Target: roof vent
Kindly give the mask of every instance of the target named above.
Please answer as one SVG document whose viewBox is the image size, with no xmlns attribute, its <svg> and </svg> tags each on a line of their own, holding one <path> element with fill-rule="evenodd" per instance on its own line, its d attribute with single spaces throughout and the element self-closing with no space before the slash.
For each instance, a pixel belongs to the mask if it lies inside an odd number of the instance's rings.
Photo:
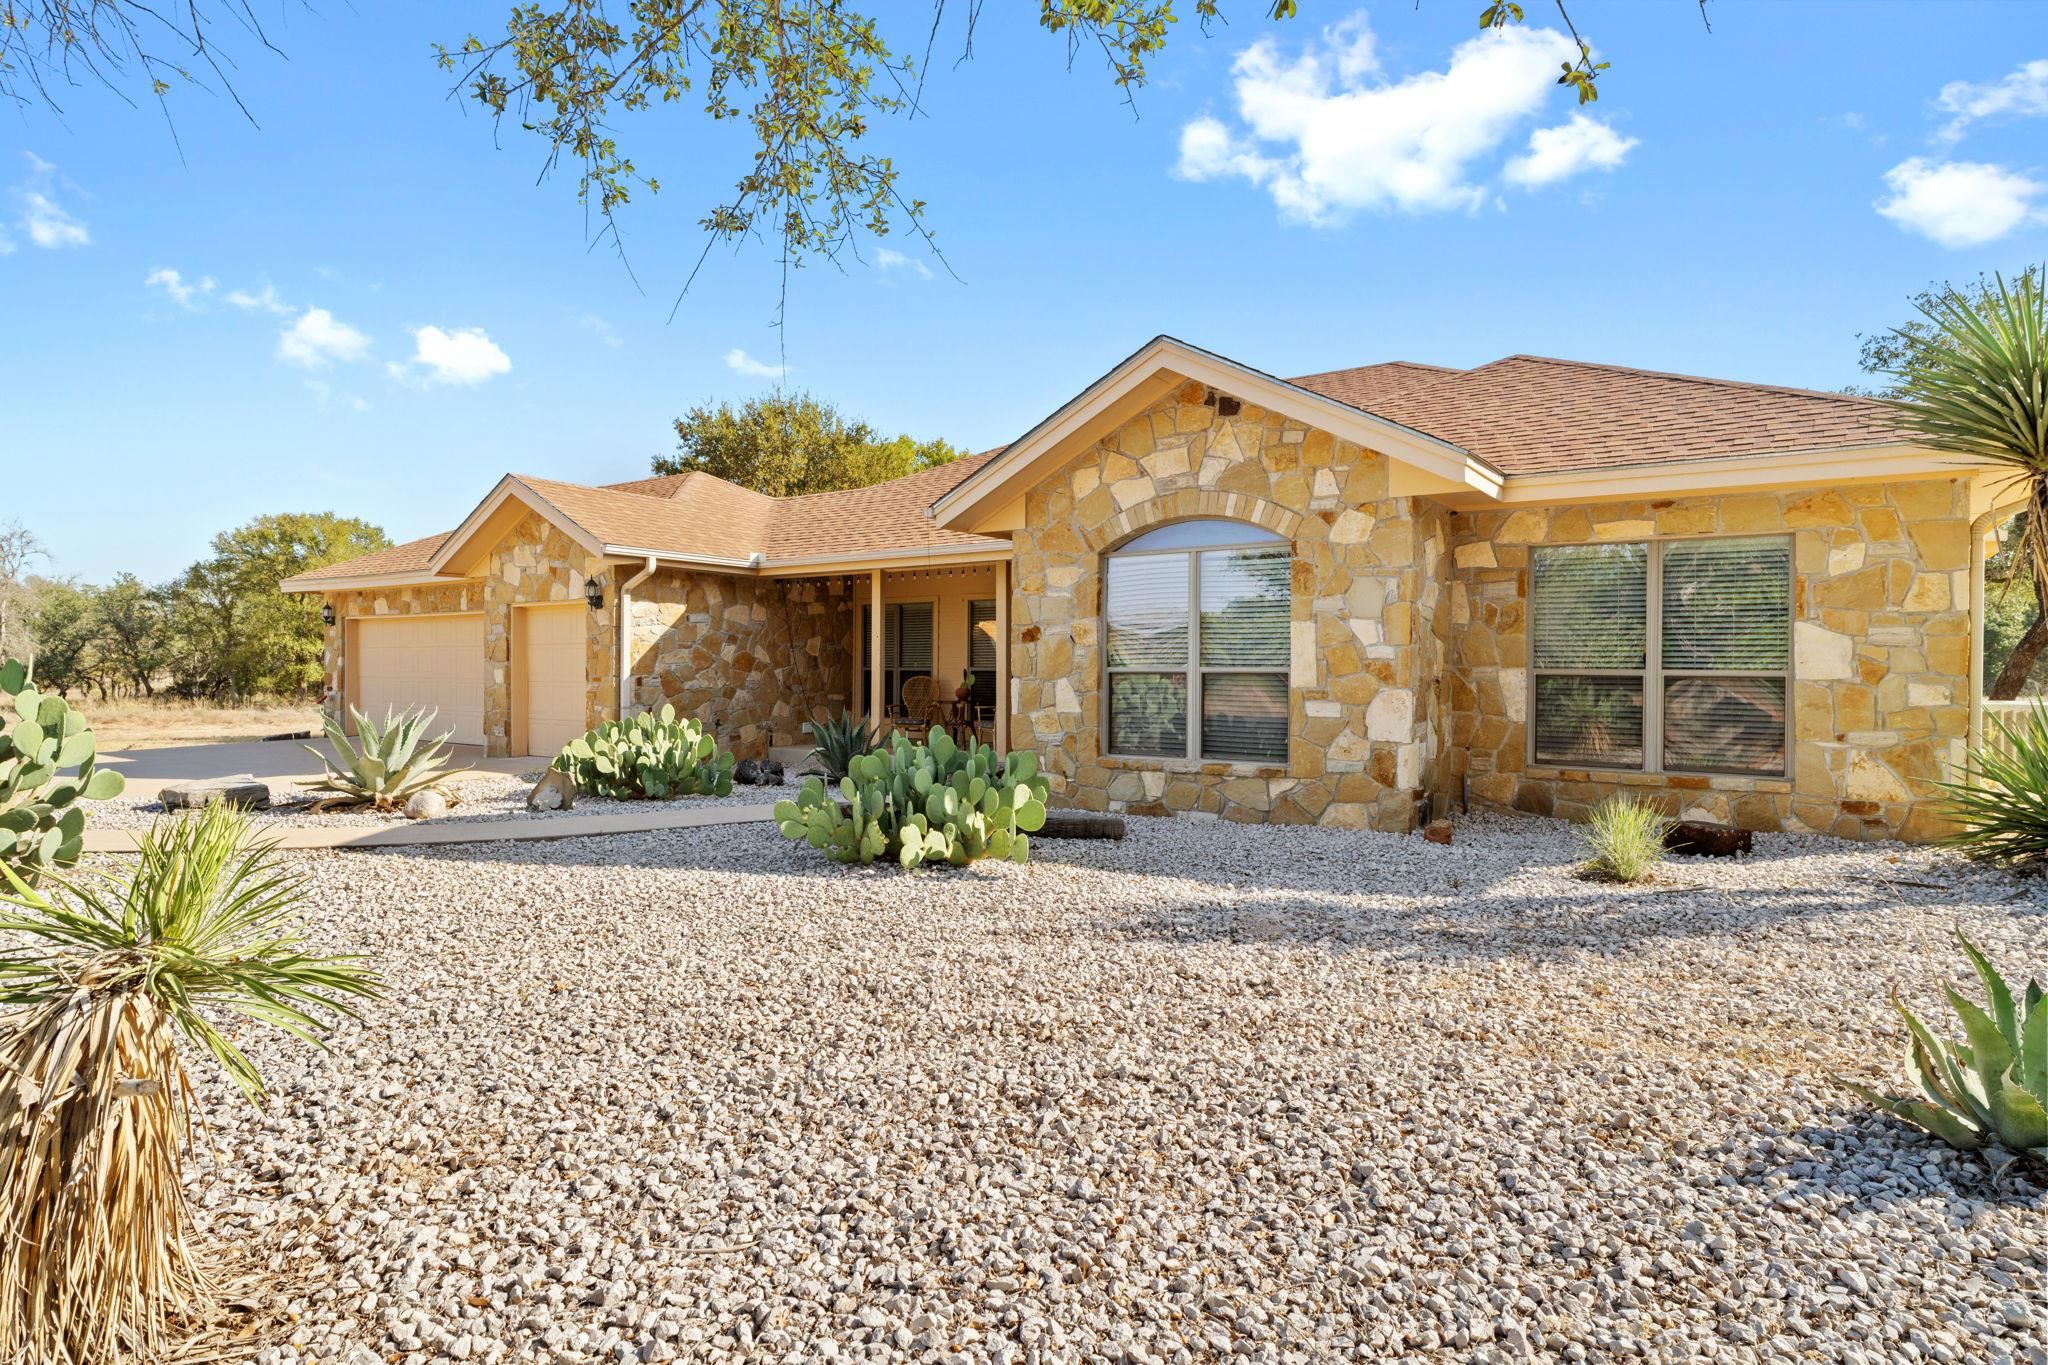
<svg viewBox="0 0 2048 1365">
<path fill-rule="evenodd" d="M 1214 405 L 1219 416 L 1227 418 L 1237 416 L 1241 409 L 1241 403 L 1239 399 L 1225 395 L 1215 395 L 1214 400 Z"/>
</svg>

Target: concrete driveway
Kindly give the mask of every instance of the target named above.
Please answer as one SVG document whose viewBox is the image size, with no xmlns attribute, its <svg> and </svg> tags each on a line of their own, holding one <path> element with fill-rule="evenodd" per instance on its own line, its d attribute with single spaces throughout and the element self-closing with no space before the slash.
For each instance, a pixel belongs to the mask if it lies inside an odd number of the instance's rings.
<svg viewBox="0 0 2048 1365">
<path fill-rule="evenodd" d="M 95 764 L 123 773 L 128 796 L 153 797 L 165 784 L 196 779 L 248 775 L 267 781 L 274 789 L 318 776 L 322 766 L 304 745 L 315 744 L 331 753 L 325 740 L 317 741 L 249 741 L 125 750 L 98 755 Z M 480 745 L 450 745 L 450 766 L 492 772 L 521 773 L 545 767 L 546 759 L 531 756 L 486 758 Z"/>
</svg>

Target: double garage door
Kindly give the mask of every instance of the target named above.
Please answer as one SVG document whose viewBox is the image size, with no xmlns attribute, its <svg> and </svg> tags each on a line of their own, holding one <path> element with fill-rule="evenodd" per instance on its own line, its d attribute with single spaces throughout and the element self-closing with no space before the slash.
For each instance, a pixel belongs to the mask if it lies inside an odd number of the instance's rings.
<svg viewBox="0 0 2048 1365">
<path fill-rule="evenodd" d="M 483 745 L 487 673 L 482 614 L 428 614 L 402 617 L 357 619 L 354 626 L 352 703 L 380 722 L 387 713 L 418 707 L 436 711 L 433 733 L 449 730 L 454 743 Z M 585 729 L 584 608 L 578 605 L 514 608 L 513 752 L 552 755 Z"/>
</svg>

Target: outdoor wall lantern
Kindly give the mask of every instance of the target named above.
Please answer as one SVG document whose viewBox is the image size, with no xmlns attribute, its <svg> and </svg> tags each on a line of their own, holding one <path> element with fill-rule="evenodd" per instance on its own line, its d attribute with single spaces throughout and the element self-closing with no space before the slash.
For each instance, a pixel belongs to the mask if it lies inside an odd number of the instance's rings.
<svg viewBox="0 0 2048 1365">
<path fill-rule="evenodd" d="M 592 577 L 586 583 L 586 600 L 589 607 L 593 610 L 602 610 L 604 603 L 604 594 L 602 577 Z"/>
<path fill-rule="evenodd" d="M 336 623 L 336 613 L 332 602 L 322 604 L 320 616 L 324 626 L 331 627 Z"/>
</svg>

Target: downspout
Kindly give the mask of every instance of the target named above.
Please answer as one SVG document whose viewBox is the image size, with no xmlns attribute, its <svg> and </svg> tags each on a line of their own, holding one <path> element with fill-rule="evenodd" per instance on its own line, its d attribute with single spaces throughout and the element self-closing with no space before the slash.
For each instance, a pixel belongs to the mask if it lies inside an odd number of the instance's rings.
<svg viewBox="0 0 2048 1365">
<path fill-rule="evenodd" d="M 657 557 L 651 554 L 646 556 L 643 567 L 631 578 L 621 583 L 616 594 L 618 618 L 615 634 L 616 638 L 617 719 L 624 722 L 629 701 L 630 631 L 631 627 L 630 606 L 630 592 L 656 571 Z"/>
<path fill-rule="evenodd" d="M 1978 749 L 1982 738 L 1984 697 L 1984 659 L 1985 537 L 1996 523 L 2025 509 L 2029 504 L 2023 499 L 1990 509 L 1971 522 L 1971 543 L 1969 688 L 1970 700 L 1966 756 Z"/>
</svg>

